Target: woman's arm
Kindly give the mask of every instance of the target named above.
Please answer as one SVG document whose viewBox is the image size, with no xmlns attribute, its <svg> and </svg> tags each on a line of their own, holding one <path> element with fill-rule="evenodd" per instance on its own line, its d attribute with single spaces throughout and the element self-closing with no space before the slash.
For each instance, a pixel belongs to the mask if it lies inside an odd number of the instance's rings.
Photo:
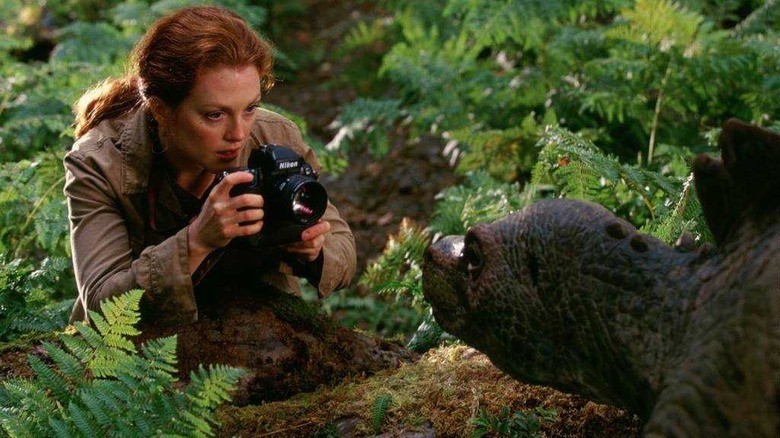
<svg viewBox="0 0 780 438">
<path fill-rule="evenodd" d="M 322 262 L 320 280 L 312 283 L 316 285 L 320 297 L 327 297 L 335 290 L 345 287 L 349 284 L 356 271 L 356 249 L 354 237 L 348 224 L 340 215 L 336 207 L 329 200 L 326 210 L 321 219 L 330 223 L 330 231 L 326 234 L 320 257 L 317 263 Z M 318 173 L 322 169 L 313 149 L 303 142 L 302 135 L 295 124 L 290 122 L 285 125 L 288 137 L 291 141 L 291 145 Z"/>
<path fill-rule="evenodd" d="M 98 310 L 100 301 L 135 288 L 141 288 L 146 291 L 144 298 L 163 319 L 178 322 L 191 322 L 197 318 L 197 310 L 189 270 L 187 228 L 183 229 L 159 244 L 144 249 L 138 258 L 133 260 L 129 240 L 129 233 L 118 186 L 112 184 L 99 165 L 80 150 L 73 150 L 65 157 L 66 181 L 64 190 L 67 198 L 71 231 L 71 244 L 73 261 L 79 295 L 79 300 L 70 320 L 87 320 L 87 310 Z M 114 148 L 112 144 L 103 144 L 102 147 Z"/>
</svg>

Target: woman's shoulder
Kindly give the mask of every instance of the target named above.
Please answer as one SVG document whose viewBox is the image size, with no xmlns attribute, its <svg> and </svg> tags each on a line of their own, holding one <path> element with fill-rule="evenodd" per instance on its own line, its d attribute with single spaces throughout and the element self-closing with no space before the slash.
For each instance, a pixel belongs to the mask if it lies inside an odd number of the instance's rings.
<svg viewBox="0 0 780 438">
<path fill-rule="evenodd" d="M 119 138 L 123 135 L 123 131 L 127 128 L 128 121 L 133 117 L 133 114 L 128 114 L 121 117 L 103 120 L 75 141 L 69 152 L 70 155 L 89 155 L 97 153 L 106 149 L 109 153 L 115 152 L 116 147 L 105 149 L 107 145 L 118 146 L 119 142 Z"/>
<path fill-rule="evenodd" d="M 256 117 L 253 132 L 254 141 L 256 144 L 252 147 L 258 147 L 264 144 L 274 144 L 288 147 L 292 149 L 301 156 L 319 172 L 321 168 L 313 150 L 304 140 L 300 129 L 294 121 L 287 117 L 279 113 L 266 109 L 258 109 Z"/>
<path fill-rule="evenodd" d="M 267 128 L 276 125 L 280 125 L 287 128 L 298 129 L 298 126 L 289 118 L 279 113 L 266 108 L 258 108 L 255 121 L 255 125 L 260 128 L 266 127 Z"/>
<path fill-rule="evenodd" d="M 303 139 L 298 125 L 289 118 L 281 114 L 265 108 L 261 108 L 257 110 L 253 132 L 260 144 L 266 143 L 270 143 L 300 147 L 303 147 Z"/>
</svg>

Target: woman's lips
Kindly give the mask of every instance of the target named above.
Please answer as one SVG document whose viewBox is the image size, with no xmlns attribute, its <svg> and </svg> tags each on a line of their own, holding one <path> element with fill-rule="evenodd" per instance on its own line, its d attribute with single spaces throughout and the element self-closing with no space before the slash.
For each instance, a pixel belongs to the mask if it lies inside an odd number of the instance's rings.
<svg viewBox="0 0 780 438">
<path fill-rule="evenodd" d="M 217 156 L 222 160 L 232 160 L 238 157 L 240 151 L 240 147 L 235 149 L 220 151 L 216 152 Z"/>
</svg>

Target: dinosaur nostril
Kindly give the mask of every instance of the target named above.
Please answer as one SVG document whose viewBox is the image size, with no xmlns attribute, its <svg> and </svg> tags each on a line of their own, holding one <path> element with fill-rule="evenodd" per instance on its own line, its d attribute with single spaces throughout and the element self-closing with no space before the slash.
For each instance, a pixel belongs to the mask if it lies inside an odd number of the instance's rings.
<svg viewBox="0 0 780 438">
<path fill-rule="evenodd" d="M 638 235 L 636 235 L 631 239 L 630 244 L 631 248 L 638 252 L 644 252 L 648 250 L 649 248 L 647 242 Z"/>
<path fill-rule="evenodd" d="M 621 239 L 627 237 L 627 232 L 621 224 L 617 222 L 613 222 L 606 226 L 605 230 L 610 237 L 617 239 Z"/>
</svg>

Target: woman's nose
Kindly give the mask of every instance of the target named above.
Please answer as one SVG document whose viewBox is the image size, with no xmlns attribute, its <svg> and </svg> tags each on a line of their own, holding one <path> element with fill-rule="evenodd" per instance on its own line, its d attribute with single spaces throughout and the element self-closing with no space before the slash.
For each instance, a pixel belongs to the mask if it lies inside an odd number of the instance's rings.
<svg viewBox="0 0 780 438">
<path fill-rule="evenodd" d="M 245 124 L 242 120 L 233 120 L 230 125 L 226 134 L 226 139 L 232 142 L 241 142 L 246 138 L 249 126 Z"/>
</svg>

